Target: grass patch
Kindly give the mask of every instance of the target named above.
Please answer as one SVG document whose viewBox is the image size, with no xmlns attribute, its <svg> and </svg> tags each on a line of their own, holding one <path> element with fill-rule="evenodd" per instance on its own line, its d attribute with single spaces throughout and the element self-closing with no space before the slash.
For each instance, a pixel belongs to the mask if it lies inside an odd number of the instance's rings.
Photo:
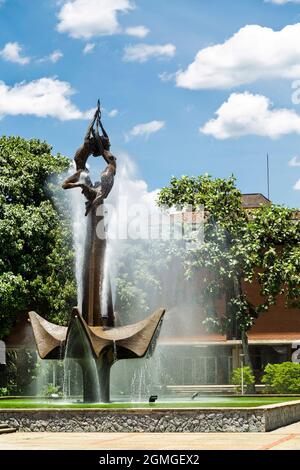
<svg viewBox="0 0 300 470">
<path fill-rule="evenodd" d="M 201 399 L 182 402 L 158 402 L 154 404 L 142 403 L 135 403 L 131 402 L 125 403 L 94 404 L 80 403 L 69 403 L 52 400 L 38 402 L 33 399 L 0 399 L 0 409 L 81 409 L 95 408 L 104 409 L 122 409 L 139 408 L 143 409 L 156 408 L 160 409 L 169 408 L 206 408 L 233 407 L 233 408 L 252 407 L 274 404 L 284 403 L 284 402 L 300 400 L 300 397 L 208 397 L 210 398 L 204 397 Z"/>
</svg>

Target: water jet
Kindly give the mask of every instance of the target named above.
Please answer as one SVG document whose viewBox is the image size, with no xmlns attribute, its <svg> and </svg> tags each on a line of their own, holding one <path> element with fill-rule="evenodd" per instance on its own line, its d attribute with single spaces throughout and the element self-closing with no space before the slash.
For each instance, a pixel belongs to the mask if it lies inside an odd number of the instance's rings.
<svg viewBox="0 0 300 470">
<path fill-rule="evenodd" d="M 105 256 L 107 245 L 106 233 L 104 221 L 104 201 L 112 189 L 116 172 L 116 158 L 111 154 L 109 138 L 101 122 L 101 112 L 99 102 L 94 117 L 88 128 L 83 145 L 77 150 L 74 158 L 76 165 L 76 172 L 63 183 L 63 189 L 81 188 L 82 192 L 86 199 L 86 215 L 87 219 L 82 274 L 82 300 L 81 305 L 74 307 L 71 316 L 68 327 L 52 324 L 35 312 L 29 313 L 38 352 L 41 359 L 59 359 L 63 356 L 74 359 L 81 367 L 83 380 L 83 401 L 94 403 L 101 402 L 106 403 L 110 401 L 110 369 L 115 362 L 122 359 L 141 358 L 153 352 L 165 310 L 161 307 L 145 319 L 134 324 L 122 326 L 115 326 L 115 317 L 109 275 L 109 267 L 105 261 Z M 102 156 L 108 165 L 101 174 L 101 183 L 92 184 L 86 164 L 88 157 L 92 154 L 96 156 Z M 99 134 L 99 126 L 102 130 L 102 135 Z"/>
</svg>

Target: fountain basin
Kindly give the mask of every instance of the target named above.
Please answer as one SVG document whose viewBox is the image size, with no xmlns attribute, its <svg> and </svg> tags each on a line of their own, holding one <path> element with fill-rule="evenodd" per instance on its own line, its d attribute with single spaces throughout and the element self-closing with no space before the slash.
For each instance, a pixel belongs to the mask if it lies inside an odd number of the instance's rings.
<svg viewBox="0 0 300 470">
<path fill-rule="evenodd" d="M 85 402 L 101 402 L 108 403 L 110 399 L 110 369 L 117 360 L 124 359 L 142 358 L 147 354 L 153 353 L 165 310 L 159 309 L 145 319 L 134 324 L 120 327 L 108 328 L 101 326 L 89 326 L 80 313 L 77 307 L 74 307 L 68 328 L 50 323 L 35 312 L 29 312 L 29 318 L 32 326 L 38 352 L 41 359 L 58 359 L 62 357 L 72 358 L 77 361 L 82 370 L 83 378 L 83 394 Z"/>
<path fill-rule="evenodd" d="M 23 408 L 12 407 L 14 400 L 0 399 L 0 421 L 7 422 L 9 426 L 16 427 L 19 431 L 38 432 L 44 431 L 49 432 L 264 432 L 273 430 L 300 420 L 300 398 L 283 397 L 273 398 L 273 404 L 263 404 L 270 403 L 270 399 L 263 397 L 253 398 L 243 397 L 223 398 L 218 396 L 219 402 L 210 403 L 203 401 L 196 403 L 192 402 L 178 403 L 158 403 L 154 405 L 126 403 L 100 405 L 65 404 L 54 404 L 47 408 L 42 408 L 48 404 L 35 404 L 38 408 L 26 408 L 26 400 L 23 400 Z M 13 408 L 4 407 L 5 403 Z M 21 402 L 17 401 L 22 406 Z"/>
</svg>

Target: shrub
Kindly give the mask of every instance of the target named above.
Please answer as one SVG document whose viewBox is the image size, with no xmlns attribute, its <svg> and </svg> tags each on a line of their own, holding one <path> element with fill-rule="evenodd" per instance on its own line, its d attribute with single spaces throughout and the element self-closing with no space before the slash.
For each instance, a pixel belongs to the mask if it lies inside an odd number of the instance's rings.
<svg viewBox="0 0 300 470">
<path fill-rule="evenodd" d="M 243 381 L 245 388 L 249 385 L 253 385 L 255 383 L 255 379 L 252 371 L 250 367 L 249 366 L 245 366 L 244 368 L 243 366 Z M 239 392 L 241 391 L 242 375 L 242 368 L 237 368 L 233 370 L 232 374 L 231 383 L 235 385 L 236 385 L 236 391 Z"/>
<path fill-rule="evenodd" d="M 264 370 L 264 374 L 262 378 L 262 383 L 266 384 L 266 392 L 285 394 L 284 393 L 300 393 L 300 364 L 289 362 L 285 362 L 280 364 L 268 364 Z"/>
<path fill-rule="evenodd" d="M 0 396 L 7 396 L 9 393 L 8 388 L 4 387 L 1 387 L 0 390 Z"/>
<path fill-rule="evenodd" d="M 43 392 L 43 395 L 46 397 L 58 396 L 62 396 L 62 392 L 60 390 L 61 387 L 60 386 L 56 386 L 52 384 L 48 384 L 45 388 Z"/>
</svg>

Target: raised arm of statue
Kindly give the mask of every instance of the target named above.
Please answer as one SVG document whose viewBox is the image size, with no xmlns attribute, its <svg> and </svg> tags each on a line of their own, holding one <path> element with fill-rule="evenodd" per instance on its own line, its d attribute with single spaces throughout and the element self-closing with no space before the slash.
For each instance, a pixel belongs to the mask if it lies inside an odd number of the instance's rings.
<svg viewBox="0 0 300 470">
<path fill-rule="evenodd" d="M 102 123 L 100 117 L 98 117 L 97 124 L 99 124 L 100 127 L 102 131 L 103 136 L 109 141 L 109 137 L 107 133 L 104 128 Z"/>
<path fill-rule="evenodd" d="M 98 107 L 97 110 L 95 112 L 94 116 L 87 129 L 87 131 L 85 135 L 84 140 L 85 142 L 89 142 L 89 140 L 91 137 L 91 135 L 93 132 L 94 125 L 99 115 L 100 110 Z"/>
</svg>

